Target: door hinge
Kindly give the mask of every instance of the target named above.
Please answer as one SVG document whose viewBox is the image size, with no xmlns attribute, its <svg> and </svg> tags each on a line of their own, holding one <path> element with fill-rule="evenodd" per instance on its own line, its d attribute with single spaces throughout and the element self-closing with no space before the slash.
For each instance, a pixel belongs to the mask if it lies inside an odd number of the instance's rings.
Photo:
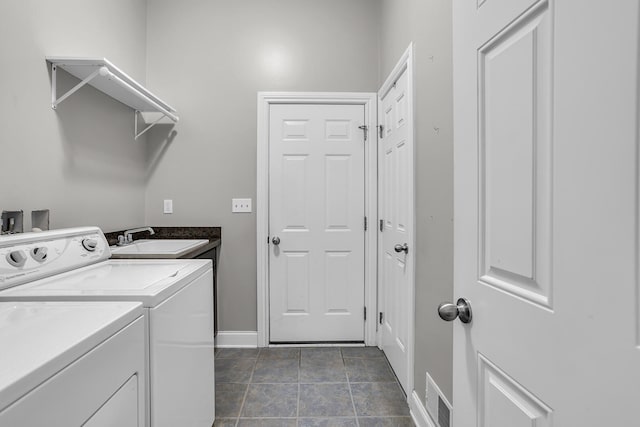
<svg viewBox="0 0 640 427">
<path fill-rule="evenodd" d="M 362 125 L 358 127 L 359 129 L 363 130 L 364 134 L 364 140 L 366 143 L 368 136 L 368 126 L 366 125 Z"/>
<path fill-rule="evenodd" d="M 366 322 L 367 316 L 367 309 L 365 305 L 364 310 L 364 319 Z"/>
<path fill-rule="evenodd" d="M 380 312 L 379 315 L 379 324 L 383 324 L 383 312 Z"/>
<path fill-rule="evenodd" d="M 384 221 L 385 220 L 381 219 L 379 221 L 379 228 L 380 232 L 382 232 L 384 228 Z"/>
<path fill-rule="evenodd" d="M 364 218 L 364 231 L 367 231 L 368 227 L 368 221 L 366 215 Z"/>
<path fill-rule="evenodd" d="M 379 130 L 379 138 L 382 139 L 383 137 L 383 131 L 384 127 L 383 125 L 379 125 L 377 126 Z"/>
</svg>

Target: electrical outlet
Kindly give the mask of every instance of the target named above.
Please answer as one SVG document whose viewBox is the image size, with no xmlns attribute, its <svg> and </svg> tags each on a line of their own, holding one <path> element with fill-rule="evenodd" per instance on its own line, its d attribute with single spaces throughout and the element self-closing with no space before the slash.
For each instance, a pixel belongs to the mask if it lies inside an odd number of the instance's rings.
<svg viewBox="0 0 640 427">
<path fill-rule="evenodd" d="M 165 199 L 164 202 L 164 214 L 172 214 L 173 212 L 173 201 L 170 199 Z"/>
<path fill-rule="evenodd" d="M 249 199 L 232 199 L 232 212 L 235 213 L 248 213 L 252 212 L 252 199 L 248 198 Z"/>
</svg>

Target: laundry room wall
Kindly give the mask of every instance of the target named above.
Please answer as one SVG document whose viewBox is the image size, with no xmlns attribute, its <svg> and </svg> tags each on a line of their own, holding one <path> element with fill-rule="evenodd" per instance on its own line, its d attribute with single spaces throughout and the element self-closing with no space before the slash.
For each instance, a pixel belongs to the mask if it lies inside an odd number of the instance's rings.
<svg viewBox="0 0 640 427">
<path fill-rule="evenodd" d="M 146 0 L 111 0 L 107 2 L 95 0 L 22 0 L 0 2 L 0 122 L 2 126 L 0 140 L 0 210 L 24 210 L 26 227 L 31 228 L 30 210 L 51 208 L 51 227 L 58 228 L 81 225 L 98 225 L 107 231 L 129 225 L 138 225 L 144 223 L 145 157 L 145 142 L 133 140 L 133 110 L 89 87 L 84 88 L 60 104 L 56 112 L 51 107 L 51 90 L 50 69 L 44 56 L 65 56 L 106 57 L 135 78 L 144 82 L 146 61 Z M 58 86 L 60 92 L 77 84 L 77 79 L 60 71 Z"/>
<path fill-rule="evenodd" d="M 164 128 L 155 129 L 149 139 L 149 179 L 146 197 L 146 223 L 157 225 L 222 226 L 223 239 L 219 272 L 219 307 L 220 331 L 256 331 L 256 151 L 257 91 L 376 91 L 378 84 L 378 64 L 379 2 L 368 0 L 237 0 L 148 0 L 148 84 L 159 87 L 180 112 L 181 118 L 173 133 Z M 231 214 L 231 201 L 233 197 L 252 198 L 255 212 L 249 214 Z M 174 214 L 163 214 L 163 199 L 173 199 Z"/>
<path fill-rule="evenodd" d="M 450 0 L 382 0 L 381 49 L 381 80 L 385 79 L 410 42 L 414 41 L 416 141 L 417 248 L 416 254 L 415 349 L 414 387 L 424 405 L 425 399 L 425 372 L 429 373 L 451 403 L 452 395 L 452 325 L 439 319 L 437 312 L 438 303 L 453 299 L 453 159 L 452 20 Z"/>
</svg>

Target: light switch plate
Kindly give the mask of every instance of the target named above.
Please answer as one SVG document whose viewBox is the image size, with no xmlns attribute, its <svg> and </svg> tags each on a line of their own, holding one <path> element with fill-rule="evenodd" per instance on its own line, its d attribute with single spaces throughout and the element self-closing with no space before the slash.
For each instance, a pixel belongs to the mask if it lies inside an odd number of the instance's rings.
<svg viewBox="0 0 640 427">
<path fill-rule="evenodd" d="M 172 214 L 173 212 L 173 201 L 170 199 L 165 199 L 164 202 L 164 214 Z"/>
<path fill-rule="evenodd" d="M 249 199 L 234 199 L 236 198 L 232 199 L 232 212 L 235 213 L 248 213 L 252 212 L 252 199 L 248 198 Z"/>
</svg>

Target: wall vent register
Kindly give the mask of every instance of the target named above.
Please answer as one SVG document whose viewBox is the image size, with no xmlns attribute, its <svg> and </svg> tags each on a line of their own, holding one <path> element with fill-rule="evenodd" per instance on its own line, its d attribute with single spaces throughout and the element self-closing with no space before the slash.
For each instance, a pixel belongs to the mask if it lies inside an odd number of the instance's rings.
<svg viewBox="0 0 640 427">
<path fill-rule="evenodd" d="M 111 97 L 128 106 L 134 110 L 135 124 L 135 140 L 166 117 L 174 123 L 179 120 L 176 110 L 156 96 L 105 58 L 46 57 L 47 62 L 51 63 L 52 77 L 52 108 L 56 109 L 59 104 L 85 85 L 88 84 Z M 81 80 L 77 85 L 58 98 L 57 89 L 57 71 L 59 67 Z M 155 113 L 159 115 L 142 129 L 138 131 L 140 117 L 145 113 Z"/>
<path fill-rule="evenodd" d="M 440 389 L 428 372 L 426 375 L 426 408 L 431 418 L 435 423 L 437 427 L 451 427 L 451 415 L 452 407 Z"/>
</svg>

